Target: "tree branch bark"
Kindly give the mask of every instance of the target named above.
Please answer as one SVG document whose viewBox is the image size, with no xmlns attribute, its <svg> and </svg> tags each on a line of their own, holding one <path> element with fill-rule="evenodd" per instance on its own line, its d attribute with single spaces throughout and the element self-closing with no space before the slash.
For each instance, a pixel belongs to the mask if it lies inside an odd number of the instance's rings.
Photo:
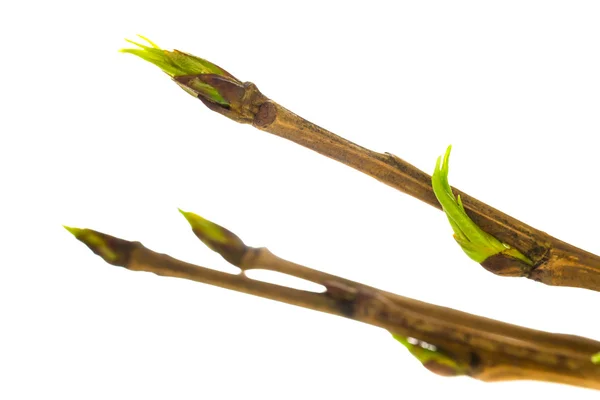
<svg viewBox="0 0 600 400">
<path fill-rule="evenodd" d="M 395 155 L 388 153 L 378 153 L 355 144 L 293 113 L 262 94 L 254 84 L 213 79 L 208 75 L 173 77 L 176 82 L 184 86 L 194 79 L 202 79 L 209 82 L 226 95 L 230 105 L 226 107 L 210 101 L 199 94 L 198 98 L 209 108 L 237 122 L 250 124 L 261 130 L 294 142 L 351 167 L 441 210 L 432 188 L 431 176 Z M 499 240 L 517 249 L 533 261 L 533 267 L 517 260 L 504 257 L 491 258 L 481 265 L 491 272 L 501 276 L 526 277 L 549 285 L 576 287 L 600 291 L 600 257 L 564 242 L 526 224 L 478 200 L 453 187 L 454 192 L 460 195 L 468 215 L 479 227 Z"/>
<path fill-rule="evenodd" d="M 131 242 L 87 229 L 68 228 L 75 236 L 108 262 L 131 270 L 151 272 L 158 275 L 188 279 L 351 319 L 386 329 L 392 333 L 435 346 L 436 352 L 452 362 L 452 369 L 448 364 L 434 360 L 422 364 L 432 371 L 444 375 L 465 375 L 487 382 L 523 379 L 562 383 L 600 390 L 600 367 L 592 362 L 592 356 L 600 350 L 600 342 L 572 335 L 554 334 L 521 327 L 422 302 L 387 292 L 294 263 L 276 256 L 265 248 L 246 247 L 239 238 L 225 229 L 215 225 L 221 231 L 216 233 L 213 226 L 204 231 L 194 228 L 196 235 L 206 244 L 242 270 L 239 274 L 230 274 L 194 265 L 148 249 L 138 242 Z M 282 273 L 323 285 L 326 290 L 320 293 L 295 289 L 251 279 L 244 272 L 252 269 L 264 269 Z"/>
</svg>

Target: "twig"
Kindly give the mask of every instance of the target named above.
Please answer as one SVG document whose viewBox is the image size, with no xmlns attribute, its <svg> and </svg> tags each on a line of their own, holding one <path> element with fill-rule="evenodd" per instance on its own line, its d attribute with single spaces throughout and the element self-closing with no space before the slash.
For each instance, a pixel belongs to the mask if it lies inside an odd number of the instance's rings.
<svg viewBox="0 0 600 400">
<path fill-rule="evenodd" d="M 221 68 L 203 59 L 177 51 L 167 52 L 150 42 L 152 47 L 135 43 L 142 49 L 126 49 L 122 51 L 133 53 L 157 65 L 171 76 L 182 88 L 199 99 L 210 109 L 238 122 L 250 124 L 259 129 L 287 139 L 347 165 L 441 210 L 432 188 L 431 176 L 391 153 L 378 153 L 355 144 L 304 119 L 264 96 L 253 83 L 243 83 Z M 600 257 L 561 241 L 518 220 L 458 190 L 452 190 L 461 197 L 466 214 L 484 231 L 525 255 L 531 262 L 503 255 L 493 256 L 481 263 L 484 268 L 498 275 L 525 277 L 550 285 L 579 287 L 600 291 Z"/>
<path fill-rule="evenodd" d="M 600 342 L 576 336 L 546 333 L 493 320 L 430 304 L 393 294 L 284 260 L 276 256 L 265 248 L 248 247 L 233 233 L 192 213 L 183 212 L 198 237 L 208 246 L 242 271 L 238 274 L 230 274 L 187 263 L 148 249 L 138 242 L 131 242 L 87 229 L 66 228 L 107 262 L 133 270 L 152 272 L 159 275 L 188 279 L 348 318 L 383 328 L 391 332 L 408 346 L 416 347 L 411 350 L 429 370 L 442 375 L 465 375 L 484 381 L 497 381 L 523 379 L 562 383 L 600 390 L 600 368 L 591 361 L 600 348 Z M 275 271 L 323 285 L 327 289 L 320 293 L 295 289 L 250 279 L 244 272 L 253 268 Z M 429 353 L 430 357 L 419 357 L 419 350 Z"/>
<path fill-rule="evenodd" d="M 522 252 L 535 263 L 532 267 L 515 259 L 502 257 L 482 265 L 495 274 L 505 276 L 523 276 L 549 285 L 578 287 L 600 291 L 600 261 L 599 257 L 555 238 L 524 223 L 456 189 L 452 189 L 460 196 L 467 213 L 481 229 Z M 251 123 L 257 128 L 287 139 L 354 168 L 420 200 L 439 209 L 442 209 L 433 192 L 430 176 L 407 162 L 394 155 L 377 153 L 361 147 L 307 121 L 271 100 L 264 99 Z M 210 104 L 209 108 L 218 112 L 219 108 Z M 248 109 L 256 108 L 256 104 L 247 104 Z M 248 85 L 249 90 L 255 90 L 253 85 Z M 247 96 L 247 98 L 258 98 L 258 96 Z"/>
</svg>

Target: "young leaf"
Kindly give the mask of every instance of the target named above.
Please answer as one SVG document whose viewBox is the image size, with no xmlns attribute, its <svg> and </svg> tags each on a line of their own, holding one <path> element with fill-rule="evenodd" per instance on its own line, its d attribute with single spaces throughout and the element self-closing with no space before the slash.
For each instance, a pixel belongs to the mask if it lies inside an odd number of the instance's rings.
<svg viewBox="0 0 600 400">
<path fill-rule="evenodd" d="M 454 238 L 468 256 L 476 262 L 481 263 L 492 256 L 500 253 L 517 259 L 528 265 L 532 265 L 532 261 L 517 250 L 499 241 L 493 236 L 482 230 L 479 226 L 475 224 L 467 214 L 461 200 L 460 196 L 455 197 L 449 184 L 448 180 L 450 155 L 452 147 L 448 146 L 445 155 L 438 157 L 432 179 L 432 185 L 435 195 L 442 207 L 454 232 Z"/>
</svg>

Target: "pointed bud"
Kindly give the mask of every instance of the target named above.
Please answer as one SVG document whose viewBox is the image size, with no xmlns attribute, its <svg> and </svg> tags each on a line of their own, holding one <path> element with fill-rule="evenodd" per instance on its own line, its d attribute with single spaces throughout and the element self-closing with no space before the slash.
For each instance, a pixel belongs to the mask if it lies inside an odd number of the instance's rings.
<svg viewBox="0 0 600 400">
<path fill-rule="evenodd" d="M 600 365 L 600 352 L 595 354 L 591 357 L 592 364 L 593 363 L 599 365 Z"/>
<path fill-rule="evenodd" d="M 80 241 L 90 248 L 93 252 L 101 257 L 107 262 L 113 265 L 125 267 L 129 259 L 129 255 L 135 247 L 137 242 L 131 242 L 108 235 L 89 229 L 84 229 L 65 226 L 64 228 L 76 237 Z"/>
<path fill-rule="evenodd" d="M 204 59 L 177 50 L 171 51 L 163 50 L 145 37 L 139 36 L 148 43 L 148 45 L 127 40 L 139 48 L 122 49 L 121 52 L 133 54 L 159 67 L 166 73 L 183 89 L 189 94 L 199 99 L 210 109 L 240 123 L 247 123 L 262 126 L 268 121 L 272 121 L 275 115 L 273 107 L 255 85 L 249 82 L 243 83 L 220 67 Z M 262 107 L 266 103 L 271 105 Z"/>
<path fill-rule="evenodd" d="M 218 253 L 229 262 L 234 265 L 238 266 L 247 249 L 247 247 L 239 237 L 230 231 L 196 214 L 179 209 L 180 213 L 184 216 L 192 228 L 195 235 L 208 247 L 212 250 Z"/>
<path fill-rule="evenodd" d="M 451 147 L 449 145 L 444 156 L 437 159 L 435 170 L 432 176 L 432 185 L 435 195 L 442 207 L 454 232 L 454 238 L 468 256 L 475 261 L 482 264 L 487 269 L 500 275 L 515 276 L 521 276 L 534 264 L 531 260 L 516 249 L 501 242 L 493 236 L 484 231 L 467 215 L 460 196 L 455 197 L 448 182 L 449 162 Z M 498 257 L 490 258 L 497 255 Z"/>
</svg>

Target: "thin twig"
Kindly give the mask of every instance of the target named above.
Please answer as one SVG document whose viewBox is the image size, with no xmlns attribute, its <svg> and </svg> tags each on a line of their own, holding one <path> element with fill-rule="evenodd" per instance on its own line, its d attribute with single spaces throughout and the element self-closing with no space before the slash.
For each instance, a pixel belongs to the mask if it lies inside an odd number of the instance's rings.
<svg viewBox="0 0 600 400">
<path fill-rule="evenodd" d="M 550 285 L 579 287 L 600 291 L 600 257 L 559 240 L 516 219 L 456 189 L 453 190 L 460 195 L 468 215 L 485 231 L 502 241 L 518 249 L 535 262 L 533 269 L 517 261 L 507 264 L 497 264 L 489 263 L 485 265 L 490 271 L 500 275 L 523 276 Z M 261 107 L 253 124 L 260 129 L 293 141 L 352 167 L 435 207 L 440 208 L 432 189 L 430 176 L 402 159 L 389 153 L 383 154 L 374 152 L 356 145 L 325 130 L 296 115 L 268 99 Z M 260 118 L 265 113 L 272 116 L 265 121 Z"/>
<path fill-rule="evenodd" d="M 238 84 L 227 81 L 219 81 L 216 87 L 226 93 L 234 92 L 229 86 L 235 86 L 239 91 L 228 99 L 232 104 L 227 107 L 212 102 L 199 95 L 199 99 L 209 108 L 238 122 L 250 124 L 259 129 L 292 141 L 351 167 L 441 210 L 432 188 L 431 176 L 395 155 L 388 153 L 378 153 L 362 147 L 332 133 L 297 115 L 264 96 L 253 83 Z M 533 261 L 533 267 L 516 259 L 503 257 L 492 257 L 481 265 L 489 271 L 502 276 L 526 277 L 549 285 L 577 287 L 600 291 L 600 257 L 559 240 L 512 217 L 454 188 L 454 192 L 460 196 L 467 214 L 479 227 L 499 240 L 519 250 Z M 198 76 L 174 77 L 180 85 L 185 85 Z"/>
<path fill-rule="evenodd" d="M 121 50 L 136 55 L 158 66 L 187 92 L 198 98 L 210 109 L 238 122 L 250 124 L 259 129 L 287 139 L 347 165 L 439 209 L 442 209 L 432 189 L 432 177 L 400 158 L 390 153 L 378 153 L 362 147 L 332 133 L 297 115 L 264 96 L 252 82 L 243 83 L 232 75 L 209 61 L 176 50 L 172 52 L 161 49 L 152 42 L 141 36 L 149 45 L 131 42 L 140 48 Z M 496 254 L 484 260 L 481 265 L 489 271 L 502 276 L 526 277 L 550 285 L 579 287 L 600 291 L 600 257 L 561 241 L 487 205 L 481 201 L 448 186 L 451 191 L 459 195 L 466 213 L 482 231 L 510 247 L 521 256 L 515 258 L 506 254 Z"/>
<path fill-rule="evenodd" d="M 434 372 L 444 375 L 465 375 L 484 381 L 497 381 L 523 379 L 562 383 L 600 390 L 600 367 L 592 362 L 592 356 L 600 350 L 600 342 L 576 336 L 548 333 L 517 326 L 410 299 L 299 265 L 277 257 L 265 248 L 248 247 L 234 234 L 219 226 L 203 219 L 192 221 L 187 214 L 195 233 L 203 242 L 241 270 L 240 274 L 230 274 L 194 265 L 148 249 L 138 242 L 131 242 L 87 229 L 68 228 L 75 236 L 108 262 L 131 270 L 152 272 L 159 275 L 188 279 L 344 317 L 383 328 L 399 336 L 416 339 L 422 343 L 435 346 L 436 352 L 445 358 L 424 361 L 425 366 Z M 323 285 L 327 289 L 320 293 L 295 289 L 251 279 L 245 275 L 245 270 L 262 269 L 275 271 Z M 451 360 L 451 364 L 445 363 L 445 359 Z"/>
</svg>

